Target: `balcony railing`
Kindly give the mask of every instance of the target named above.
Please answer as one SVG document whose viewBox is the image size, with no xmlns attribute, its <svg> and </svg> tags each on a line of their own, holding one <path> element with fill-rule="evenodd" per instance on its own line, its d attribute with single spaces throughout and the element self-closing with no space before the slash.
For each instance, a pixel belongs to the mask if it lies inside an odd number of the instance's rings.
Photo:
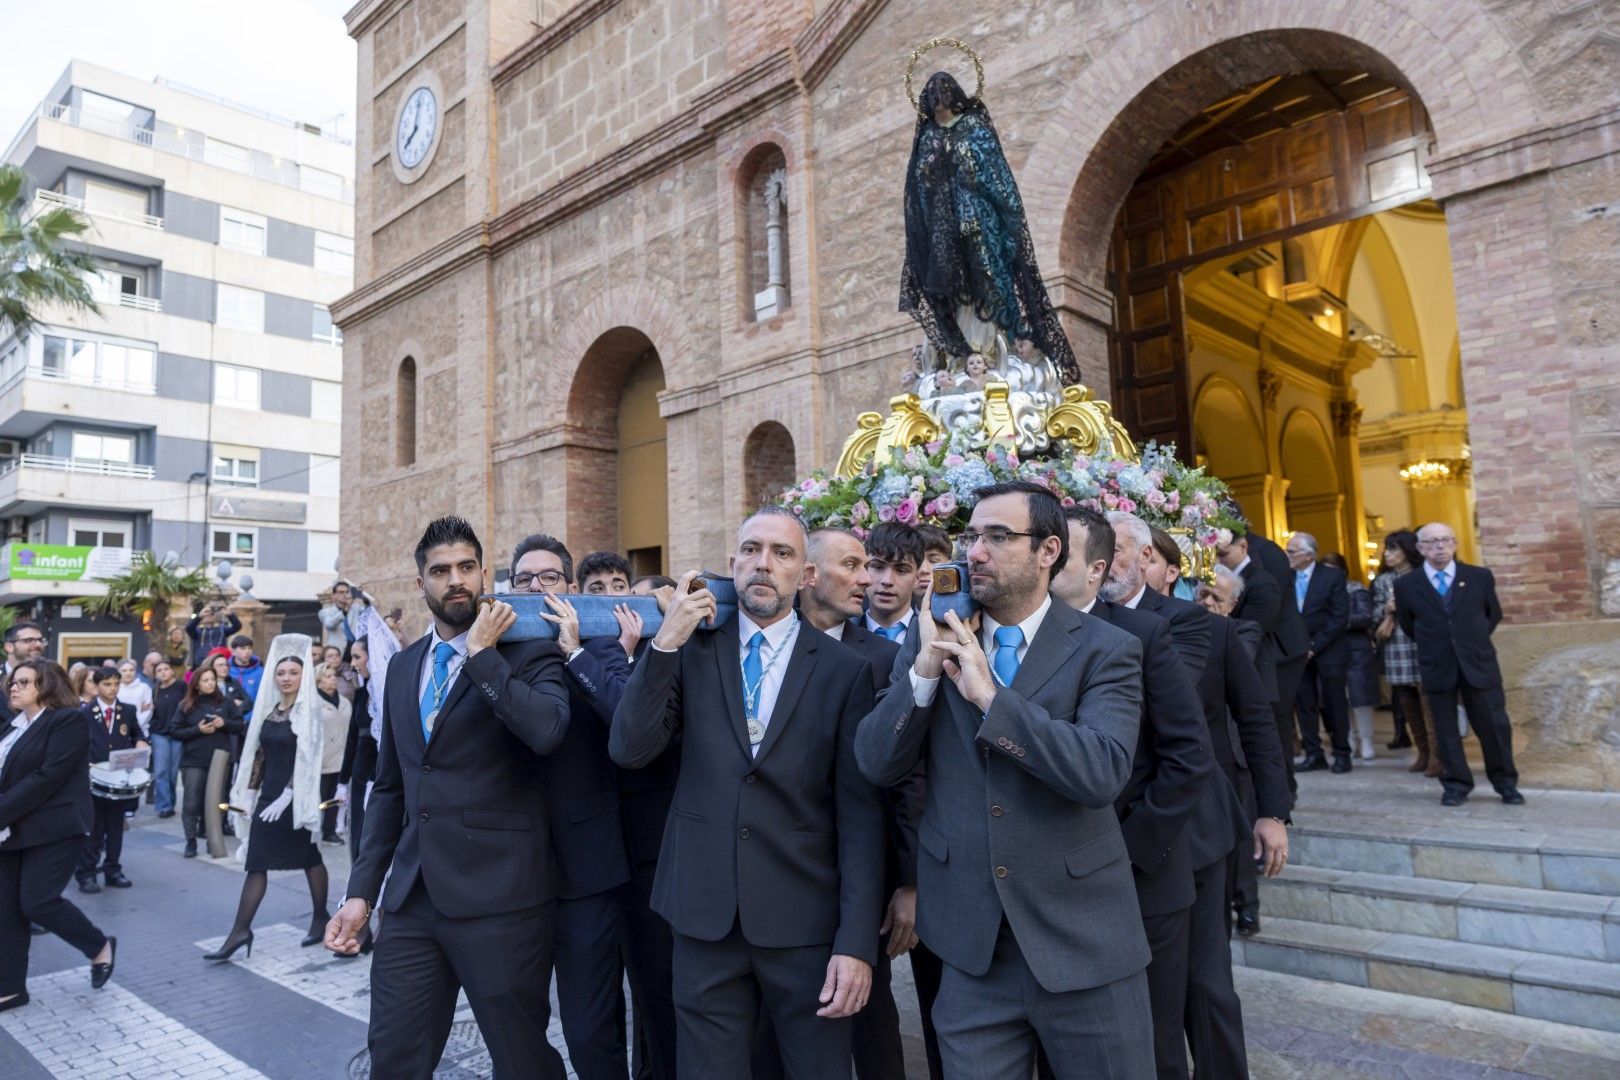
<svg viewBox="0 0 1620 1080">
<path fill-rule="evenodd" d="M 91 215 L 154 229 L 161 230 L 165 227 L 164 218 L 152 215 L 139 215 L 103 207 L 90 206 L 82 199 L 52 191 L 41 189 L 35 193 L 36 210 L 60 207 Z"/>
<path fill-rule="evenodd" d="M 96 475 L 137 479 L 153 479 L 156 473 L 152 466 L 106 460 L 63 458 L 31 453 L 25 453 L 0 463 L 0 476 L 5 476 L 19 469 L 41 469 L 56 472 Z"/>
<path fill-rule="evenodd" d="M 34 117 L 57 121 L 161 151 L 259 178 L 289 187 L 353 204 L 354 188 L 352 182 L 344 181 L 335 193 L 324 176 L 305 178 L 296 163 L 269 164 L 251 159 L 235 159 L 218 154 L 207 155 L 204 144 L 192 142 L 168 133 L 126 123 L 90 110 L 81 110 L 62 103 L 44 103 L 35 110 Z"/>
<path fill-rule="evenodd" d="M 22 378 L 38 378 L 75 385 L 90 386 L 147 394 L 155 394 L 155 382 L 150 380 L 144 381 L 116 379 L 97 374 L 90 375 L 30 364 L 0 382 L 0 390 L 6 390 Z"/>
<path fill-rule="evenodd" d="M 162 312 L 161 301 L 155 297 L 135 295 L 124 293 L 119 293 L 116 301 L 120 306 L 148 312 Z"/>
</svg>

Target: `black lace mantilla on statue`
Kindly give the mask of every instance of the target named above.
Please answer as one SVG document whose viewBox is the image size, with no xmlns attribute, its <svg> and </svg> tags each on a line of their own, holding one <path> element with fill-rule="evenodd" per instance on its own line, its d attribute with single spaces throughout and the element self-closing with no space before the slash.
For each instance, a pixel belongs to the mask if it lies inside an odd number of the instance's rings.
<svg viewBox="0 0 1620 1080">
<path fill-rule="evenodd" d="M 973 352 L 957 323 L 957 309 L 965 304 L 1012 339 L 1026 338 L 1052 362 L 1066 384 L 1080 382 L 1079 367 L 1041 280 L 1020 194 L 986 107 L 979 98 L 968 98 L 956 80 L 945 72 L 933 73 L 919 98 L 919 115 L 905 183 L 904 202 L 906 245 L 899 308 L 919 321 L 932 345 L 946 356 L 964 357 Z M 934 120 L 934 107 L 943 103 L 958 117 L 947 127 Z"/>
</svg>

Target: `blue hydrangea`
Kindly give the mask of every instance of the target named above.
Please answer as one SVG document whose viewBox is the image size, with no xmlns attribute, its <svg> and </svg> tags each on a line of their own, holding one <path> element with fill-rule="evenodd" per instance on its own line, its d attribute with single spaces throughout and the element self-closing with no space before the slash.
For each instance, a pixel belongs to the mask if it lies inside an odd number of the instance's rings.
<svg viewBox="0 0 1620 1080">
<path fill-rule="evenodd" d="M 913 492 L 913 478 L 906 473 L 891 469 L 884 471 L 870 491 L 869 500 L 875 508 L 883 506 L 896 504 Z"/>
<path fill-rule="evenodd" d="M 995 480 L 991 471 L 982 459 L 971 458 L 961 464 L 951 467 L 944 472 L 943 480 L 961 504 L 971 506 L 974 501 L 973 493 L 978 489 L 993 484 Z"/>
</svg>

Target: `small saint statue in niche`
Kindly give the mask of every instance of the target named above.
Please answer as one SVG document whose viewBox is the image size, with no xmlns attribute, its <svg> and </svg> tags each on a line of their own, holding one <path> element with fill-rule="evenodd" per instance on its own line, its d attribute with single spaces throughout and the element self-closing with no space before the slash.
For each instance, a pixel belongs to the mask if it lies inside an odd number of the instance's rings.
<svg viewBox="0 0 1620 1080">
<path fill-rule="evenodd" d="M 934 72 L 917 100 L 918 113 L 912 152 L 905 179 L 904 214 L 907 241 L 899 307 L 920 322 L 932 347 L 947 358 L 997 351 L 967 336 L 976 323 L 992 325 L 1021 358 L 1036 363 L 1036 352 L 1052 363 L 1064 384 L 1080 382 L 1078 365 L 1042 282 L 1017 185 L 988 112 L 979 96 L 969 97 L 950 73 Z"/>
</svg>

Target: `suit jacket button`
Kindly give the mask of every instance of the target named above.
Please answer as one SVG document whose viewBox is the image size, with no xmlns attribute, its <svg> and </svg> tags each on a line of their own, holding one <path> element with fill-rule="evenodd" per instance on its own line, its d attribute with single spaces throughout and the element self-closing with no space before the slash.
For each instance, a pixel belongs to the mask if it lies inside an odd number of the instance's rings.
<svg viewBox="0 0 1620 1080">
<path fill-rule="evenodd" d="M 1004 813 L 1004 809 L 998 805 L 993 805 L 990 811 L 993 817 L 1001 817 Z"/>
<path fill-rule="evenodd" d="M 1007 878 L 1009 871 L 1005 866 L 997 866 L 994 871 L 995 875 L 999 878 Z"/>
<path fill-rule="evenodd" d="M 424 810 L 420 815 L 420 822 L 429 822 L 429 814 Z"/>
<path fill-rule="evenodd" d="M 432 772 L 431 766 L 424 764 L 421 768 L 421 773 L 426 774 Z"/>
<path fill-rule="evenodd" d="M 751 773 L 745 775 L 744 779 L 746 784 L 751 784 L 755 783 L 755 774 Z"/>
<path fill-rule="evenodd" d="M 739 835 L 740 839 L 748 839 L 750 835 L 750 831 L 746 828 L 741 828 Z"/>
</svg>

